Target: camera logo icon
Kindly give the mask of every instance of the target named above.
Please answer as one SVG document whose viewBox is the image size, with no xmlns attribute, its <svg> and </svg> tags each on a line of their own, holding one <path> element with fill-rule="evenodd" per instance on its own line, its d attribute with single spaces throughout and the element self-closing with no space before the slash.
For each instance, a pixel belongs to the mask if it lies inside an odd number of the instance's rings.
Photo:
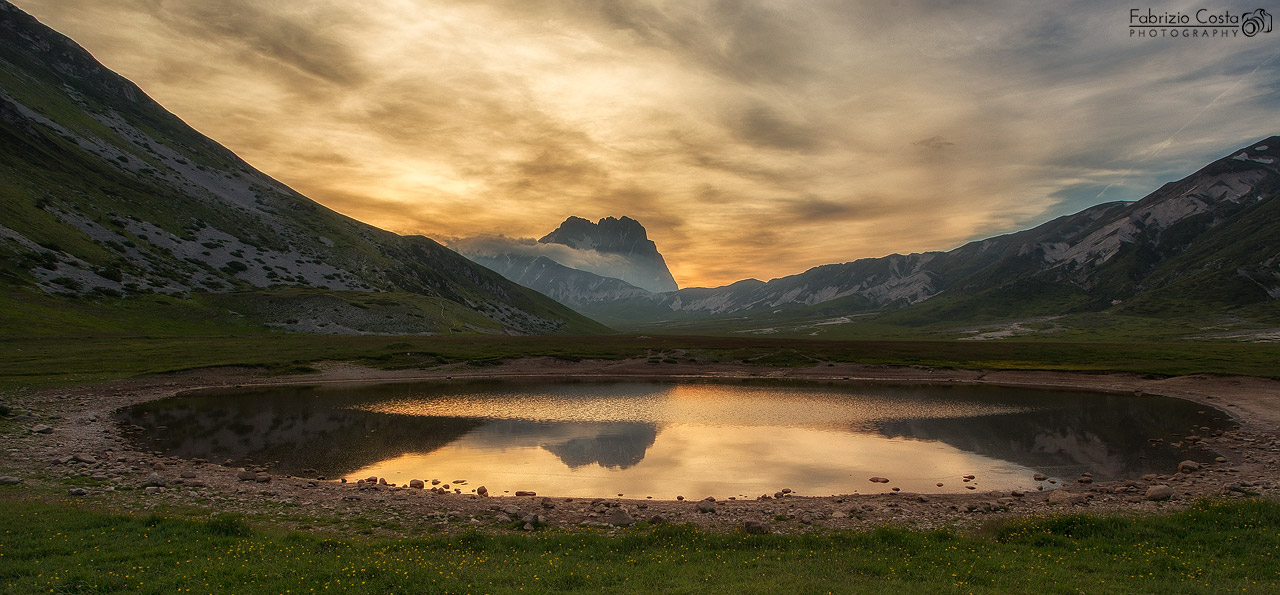
<svg viewBox="0 0 1280 595">
<path fill-rule="evenodd" d="M 1241 31 L 1246 37 L 1253 37 L 1260 33 L 1270 33 L 1272 30 L 1272 15 L 1263 9 L 1260 8 L 1254 11 L 1242 14 Z"/>
</svg>

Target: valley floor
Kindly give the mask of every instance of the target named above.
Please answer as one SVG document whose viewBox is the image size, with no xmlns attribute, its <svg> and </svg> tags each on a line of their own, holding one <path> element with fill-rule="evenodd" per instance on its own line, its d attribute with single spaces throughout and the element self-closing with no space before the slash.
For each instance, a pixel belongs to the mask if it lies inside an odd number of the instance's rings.
<svg viewBox="0 0 1280 595">
<path fill-rule="evenodd" d="M 462 362 L 421 369 L 385 370 L 344 363 L 321 364 L 318 372 L 281 378 L 239 368 L 214 368 L 102 383 L 74 388 L 43 389 L 9 398 L 14 415 L 2 422 L 7 450 L 0 461 L 0 474 L 22 480 L 19 484 L 0 486 L 0 492 L 43 500 L 63 499 L 74 489 L 77 499 L 113 511 L 172 513 L 231 512 L 268 520 L 287 529 L 412 535 L 479 531 L 497 533 L 549 528 L 615 531 L 629 520 L 694 524 L 717 532 L 743 529 L 749 521 L 755 530 L 788 533 L 897 526 L 920 528 L 979 525 L 995 519 L 1067 512 L 1128 513 L 1179 510 L 1204 497 L 1280 496 L 1280 380 L 1202 375 L 1162 377 L 1124 373 L 1085 373 L 1007 370 L 993 371 L 845 364 L 773 368 L 738 363 L 658 362 L 645 358 L 570 361 L 530 356 L 480 368 Z M 1062 477 L 1062 484 L 1041 483 L 1042 490 L 1023 493 L 975 491 L 962 495 L 877 494 L 887 486 L 867 482 L 866 494 L 811 495 L 802 484 L 789 486 L 796 494 L 748 500 L 722 500 L 698 510 L 703 495 L 689 493 L 686 501 L 615 498 L 595 500 L 537 496 L 483 497 L 413 488 L 355 484 L 271 474 L 270 466 L 245 470 L 133 450 L 111 417 L 115 409 L 196 388 L 265 385 L 403 381 L 468 377 L 768 378 L 838 382 L 982 384 L 1148 394 L 1185 398 L 1225 412 L 1237 423 L 1236 429 L 1203 437 L 1204 444 L 1224 455 L 1218 461 L 1199 461 L 1200 469 L 1184 473 L 1176 469 L 1135 481 L 1085 483 Z M 1149 488 L 1162 485 L 1171 488 L 1170 499 L 1148 499 Z"/>
</svg>

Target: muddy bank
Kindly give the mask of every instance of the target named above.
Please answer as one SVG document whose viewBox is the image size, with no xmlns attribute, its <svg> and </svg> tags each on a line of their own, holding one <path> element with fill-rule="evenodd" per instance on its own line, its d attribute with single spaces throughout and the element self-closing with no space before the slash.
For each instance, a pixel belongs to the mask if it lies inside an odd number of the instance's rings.
<svg viewBox="0 0 1280 595">
<path fill-rule="evenodd" d="M 388 371 L 334 363 L 312 375 L 267 378 L 246 370 L 226 369 L 206 370 L 33 393 L 8 399 L 14 410 L 0 474 L 22 482 L 2 488 L 92 500 L 115 509 L 138 510 L 190 507 L 274 517 L 287 526 L 355 531 L 381 525 L 388 531 L 522 530 L 544 527 L 610 527 L 648 520 L 767 531 L 799 531 L 899 524 L 921 527 L 976 524 L 993 517 L 1065 511 L 1152 511 L 1179 507 L 1203 496 L 1280 496 L 1280 382 L 1256 378 L 1197 376 L 1162 378 L 1125 374 L 956 370 L 839 364 L 799 368 L 769 368 L 742 364 L 652 363 L 645 359 L 571 362 L 547 358 L 529 358 L 483 368 L 459 364 L 420 370 Z M 1236 428 L 1199 440 L 1223 456 L 1132 481 L 1096 482 L 1087 477 L 1037 481 L 1038 490 L 934 495 L 888 494 L 805 496 L 803 486 L 791 486 L 798 494 L 768 493 L 762 499 L 706 501 L 700 494 L 687 494 L 688 500 L 558 498 L 545 495 L 484 497 L 470 492 L 459 494 L 428 484 L 418 487 L 346 483 L 274 474 L 270 468 L 239 468 L 133 450 L 111 415 L 118 408 L 199 388 L 519 376 L 532 377 L 761 378 L 888 383 L 958 383 L 1078 389 L 1181 397 L 1219 409 L 1232 417 Z"/>
</svg>

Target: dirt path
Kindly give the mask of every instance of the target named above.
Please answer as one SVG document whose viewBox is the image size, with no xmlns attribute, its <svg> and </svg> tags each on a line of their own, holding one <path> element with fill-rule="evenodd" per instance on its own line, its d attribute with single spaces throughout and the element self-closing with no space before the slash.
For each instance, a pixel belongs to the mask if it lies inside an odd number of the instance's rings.
<svg viewBox="0 0 1280 595">
<path fill-rule="evenodd" d="M 538 527 L 594 526 L 606 530 L 635 521 L 689 522 L 711 527 L 792 532 L 828 528 L 862 527 L 896 524 L 924 527 L 979 524 L 994 516 L 1035 514 L 1076 508 L 1094 511 L 1149 511 L 1181 507 L 1202 496 L 1280 495 L 1280 381 L 1243 377 L 1192 376 L 1160 378 L 1137 375 L 1018 371 L 978 371 L 842 364 L 799 368 L 771 368 L 742 364 L 650 363 L 645 359 L 571 362 L 548 358 L 526 358 L 483 369 L 461 364 L 419 370 L 389 371 L 336 363 L 306 376 L 266 377 L 239 369 L 213 369 L 38 392 L 16 398 L 17 429 L 3 436 L 6 451 L 0 462 L 0 474 L 22 481 L 0 489 L 92 499 L 113 510 L 197 508 L 270 516 L 289 527 L 357 531 L 379 526 L 396 533 L 474 528 L 499 532 Z M 1041 490 L 1025 492 L 977 492 L 949 495 L 884 494 L 811 497 L 784 495 L 752 500 L 690 501 L 560 498 L 537 496 L 484 497 L 399 486 L 343 483 L 271 474 L 268 469 L 243 469 L 134 451 L 111 416 L 116 409 L 198 388 L 300 384 L 518 377 L 759 378 L 917 384 L 924 382 L 1060 388 L 1180 397 L 1220 409 L 1232 416 L 1240 428 L 1203 438 L 1203 443 L 1223 455 L 1218 461 L 1199 461 L 1200 469 L 1181 472 L 1177 469 L 1136 481 L 1082 483 L 1073 478 L 1041 482 Z M 1164 490 L 1170 498 L 1152 499 Z"/>
</svg>

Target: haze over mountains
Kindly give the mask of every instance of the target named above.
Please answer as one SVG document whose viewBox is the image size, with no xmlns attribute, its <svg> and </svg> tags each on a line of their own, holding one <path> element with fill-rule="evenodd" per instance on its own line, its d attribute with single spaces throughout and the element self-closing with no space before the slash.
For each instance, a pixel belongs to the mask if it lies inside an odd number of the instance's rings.
<svg viewBox="0 0 1280 595">
<path fill-rule="evenodd" d="M 429 333 L 467 331 L 518 333 L 601 332 L 607 329 L 539 294 L 519 286 L 422 236 L 399 236 L 333 212 L 258 171 L 163 109 L 132 83 L 103 67 L 86 51 L 7 2 L 0 0 L 0 256 L 8 310 L 17 311 L 31 300 L 24 290 L 99 301 L 120 298 L 145 298 L 167 305 L 166 296 L 283 329 L 330 333 Z"/>
<path fill-rule="evenodd" d="M 1139 201 L 1103 203 L 1024 231 L 972 242 L 950 251 L 891 255 L 817 267 L 802 273 L 765 282 L 749 279 L 724 287 L 652 292 L 560 263 L 510 254 L 472 257 L 513 280 L 540 291 L 597 319 L 615 325 L 768 315 L 792 312 L 836 316 L 876 311 L 893 313 L 888 319 L 907 324 L 986 317 L 1033 316 L 1092 311 L 1121 311 L 1146 315 L 1216 313 L 1256 305 L 1275 307 L 1280 287 L 1280 137 L 1271 137 L 1241 148 L 1180 181 L 1169 183 Z"/>
</svg>

